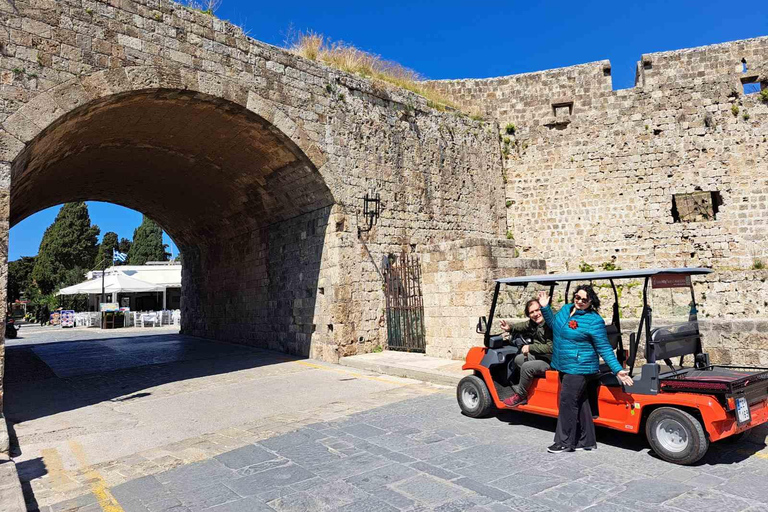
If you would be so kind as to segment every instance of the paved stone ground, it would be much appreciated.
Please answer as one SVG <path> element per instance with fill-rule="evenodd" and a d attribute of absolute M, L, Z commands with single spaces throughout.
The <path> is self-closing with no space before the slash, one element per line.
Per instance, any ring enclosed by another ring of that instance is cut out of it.
<path fill-rule="evenodd" d="M 147 329 L 140 332 L 44 329 L 37 333 L 26 329 L 23 339 L 15 340 L 7 349 L 5 412 L 9 422 L 13 454 L 30 509 L 44 507 L 88 493 L 99 493 L 133 479 L 212 457 L 250 443 L 320 421 L 337 419 L 360 411 L 436 391 L 412 380 L 377 375 L 314 361 L 301 360 L 278 353 L 184 336 L 159 329 Z"/>
<path fill-rule="evenodd" d="M 598 451 L 552 455 L 544 449 L 551 442 L 554 420 L 507 412 L 481 421 L 460 415 L 451 390 L 444 391 L 364 411 L 333 421 L 310 424 L 295 431 L 264 439 L 201 461 L 129 481 L 111 488 L 109 493 L 125 512 L 195 511 L 228 512 L 288 511 L 451 511 L 646 510 L 753 511 L 768 510 L 768 500 L 764 488 L 768 478 L 768 451 L 764 443 L 766 428 L 752 434 L 749 440 L 734 444 L 714 444 L 703 462 L 693 467 L 673 466 L 653 456 L 638 437 L 600 429 Z M 96 497 L 92 494 L 42 509 L 48 512 L 63 510 L 89 512 L 101 510 Z"/>
<path fill-rule="evenodd" d="M 758 428 L 740 443 L 716 443 L 696 467 L 677 467 L 652 456 L 641 437 L 599 429 L 597 452 L 549 455 L 555 420 L 508 411 L 482 420 L 460 415 L 453 390 L 313 361 L 296 361 L 281 355 L 205 342 L 158 332 L 156 339 L 132 338 L 105 340 L 95 331 L 88 331 L 89 343 L 70 337 L 86 353 L 117 360 L 103 363 L 90 375 L 88 361 L 81 363 L 78 377 L 58 378 L 50 367 L 43 381 L 27 382 L 19 378 L 11 386 L 17 401 L 10 410 L 30 415 L 16 424 L 22 452 L 16 459 L 27 496 L 28 510 L 81 512 L 306 511 L 382 511 L 637 510 L 768 511 L 768 449 L 765 444 L 768 428 Z M 67 361 L 65 345 L 41 345 L 31 336 L 33 351 L 57 369 L 71 375 L 77 365 Z M 119 356 L 136 361 L 136 350 L 150 358 L 165 347 L 178 347 L 176 361 L 123 369 Z M 78 410 L 63 410 L 50 399 L 78 400 Z M 202 427 L 182 410 L 194 406 L 205 423 Z M 93 420 L 101 437 L 92 435 L 82 423 Z M 122 456 L 110 458 L 103 455 L 123 443 Z M 141 416 L 142 422 L 124 424 L 132 416 Z M 16 350 L 30 349 L 19 343 L 10 353 Z M 207 402 L 223 401 L 223 409 Z M 278 388 L 282 396 L 269 397 Z M 229 407 L 236 413 L 224 416 Z"/>

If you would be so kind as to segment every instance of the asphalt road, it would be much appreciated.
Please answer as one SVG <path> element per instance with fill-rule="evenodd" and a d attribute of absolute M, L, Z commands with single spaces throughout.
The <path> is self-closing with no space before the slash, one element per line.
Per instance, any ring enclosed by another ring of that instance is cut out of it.
<path fill-rule="evenodd" d="M 696 467 L 678 467 L 657 459 L 638 436 L 598 429 L 598 451 L 555 455 L 545 453 L 554 431 L 554 420 L 510 412 L 477 421 L 460 415 L 453 390 L 249 348 L 180 336 L 167 329 L 125 330 L 107 334 L 94 330 L 27 329 L 24 338 L 8 344 L 7 413 L 17 439 L 16 458 L 30 510 L 97 512 L 281 511 L 512 510 L 680 510 L 747 511 L 768 510 L 764 486 L 768 479 L 768 450 L 765 445 L 766 428 L 737 443 L 716 443 Z"/>

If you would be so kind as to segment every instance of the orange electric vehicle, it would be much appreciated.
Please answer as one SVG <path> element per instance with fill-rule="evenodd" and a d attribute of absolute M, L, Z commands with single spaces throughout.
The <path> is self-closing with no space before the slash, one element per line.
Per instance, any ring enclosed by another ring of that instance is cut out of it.
<path fill-rule="evenodd" d="M 463 369 L 475 372 L 459 381 L 457 397 L 462 413 L 472 417 L 486 416 L 494 408 L 511 409 L 501 401 L 513 394 L 511 387 L 516 374 L 513 360 L 527 340 L 504 341 L 501 335 L 490 333 L 502 290 L 509 286 L 525 288 L 531 284 L 546 287 L 554 301 L 556 287 L 564 286 L 566 303 L 573 282 L 591 282 L 602 289 L 612 288 L 613 302 L 610 322 L 606 326 L 609 340 L 623 366 L 629 370 L 634 380 L 634 386 L 623 387 L 604 363 L 589 393 L 595 425 L 636 434 L 644 433 L 654 452 L 669 462 L 686 465 L 694 463 L 703 457 L 711 442 L 738 435 L 768 421 L 768 368 L 744 367 L 711 364 L 707 353 L 703 351 L 693 284 L 690 276 L 707 274 L 713 271 L 703 268 L 675 268 L 642 270 L 540 275 L 498 279 L 488 317 L 481 317 L 476 331 L 484 336 L 484 346 L 470 348 Z M 535 379 L 528 393 L 527 403 L 513 408 L 518 411 L 554 417 L 558 414 L 559 381 L 557 371 L 551 370 L 544 376 Z M 625 347 L 619 303 L 621 283 L 628 281 L 633 286 L 642 286 L 642 311 L 631 329 Z M 653 293 L 676 298 L 679 306 L 659 309 L 654 318 Z M 644 363 L 635 368 L 642 339 Z"/>

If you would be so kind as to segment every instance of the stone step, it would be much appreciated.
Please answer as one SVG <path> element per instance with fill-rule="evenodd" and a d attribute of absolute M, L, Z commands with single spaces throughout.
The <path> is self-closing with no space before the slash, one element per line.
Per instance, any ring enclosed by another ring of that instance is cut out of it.
<path fill-rule="evenodd" d="M 4 454 L 0 454 L 0 509 L 4 512 L 26 512 L 26 507 L 15 463 Z"/>
<path fill-rule="evenodd" d="M 392 351 L 384 351 L 379 353 L 363 354 L 341 358 L 339 362 L 341 365 L 398 377 L 409 378 L 446 386 L 456 386 L 463 377 L 473 372 L 461 370 L 464 361 L 450 360 L 427 356 L 423 354 Z"/>

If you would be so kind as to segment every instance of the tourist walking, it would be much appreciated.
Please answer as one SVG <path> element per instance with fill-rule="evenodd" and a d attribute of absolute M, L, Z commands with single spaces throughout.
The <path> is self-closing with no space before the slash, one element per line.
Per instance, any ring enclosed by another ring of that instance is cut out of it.
<path fill-rule="evenodd" d="M 49 321 L 50 317 L 50 311 L 46 303 L 38 310 L 38 314 L 41 327 L 42 326 L 46 325 Z"/>

